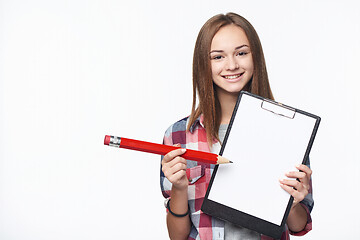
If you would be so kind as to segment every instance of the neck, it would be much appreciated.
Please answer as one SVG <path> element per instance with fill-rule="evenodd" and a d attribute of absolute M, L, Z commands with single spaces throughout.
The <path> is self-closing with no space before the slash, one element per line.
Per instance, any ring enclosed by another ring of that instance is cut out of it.
<path fill-rule="evenodd" d="M 218 88 L 217 90 L 217 94 L 221 107 L 221 120 L 220 124 L 229 124 L 231 118 L 239 93 L 235 93 L 233 94 L 226 92 L 225 92 Z"/>

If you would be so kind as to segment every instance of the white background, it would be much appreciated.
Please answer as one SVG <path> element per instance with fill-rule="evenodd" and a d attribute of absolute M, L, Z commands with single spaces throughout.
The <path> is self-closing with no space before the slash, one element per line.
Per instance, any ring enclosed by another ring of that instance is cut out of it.
<path fill-rule="evenodd" d="M 191 71 L 193 50 L 197 33 L 206 20 L 217 13 L 236 12 L 247 18 L 255 27 L 262 41 L 271 84 L 276 100 L 320 116 L 322 120 L 311 154 L 315 204 L 313 212 L 313 231 L 301 239 L 354 239 L 358 236 L 360 207 L 359 202 L 360 190 L 359 131 L 360 105 L 359 89 L 360 41 L 360 18 L 357 1 L 264 1 L 172 1 L 158 0 L 117 1 L 105 0 L 46 1 L 0 0 L 0 239 L 8 240 L 87 239 L 167 239 L 164 206 L 159 184 L 160 156 L 102 146 L 104 135 L 109 134 L 156 142 L 161 142 L 164 131 L 172 123 L 190 113 L 192 94 Z"/>

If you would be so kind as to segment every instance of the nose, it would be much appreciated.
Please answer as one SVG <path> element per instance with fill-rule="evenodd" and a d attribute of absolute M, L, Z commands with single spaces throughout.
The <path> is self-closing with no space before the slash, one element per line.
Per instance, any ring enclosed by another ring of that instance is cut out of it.
<path fill-rule="evenodd" d="M 227 67 L 226 65 L 227 70 L 234 70 L 239 68 L 239 66 L 237 62 L 234 58 L 235 57 L 229 57 L 227 60 Z"/>

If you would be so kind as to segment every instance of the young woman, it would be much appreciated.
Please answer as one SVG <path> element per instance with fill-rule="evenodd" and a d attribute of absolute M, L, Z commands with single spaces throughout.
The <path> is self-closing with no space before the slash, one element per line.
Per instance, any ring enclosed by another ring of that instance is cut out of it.
<path fill-rule="evenodd" d="M 170 239 L 272 239 L 256 232 L 227 223 L 207 215 L 200 210 L 211 176 L 214 165 L 200 163 L 193 161 L 188 161 L 181 157 L 186 148 L 218 153 L 240 91 L 245 90 L 267 98 L 273 99 L 269 83 L 261 44 L 256 32 L 250 23 L 242 17 L 232 12 L 225 15 L 220 14 L 213 17 L 206 22 L 200 31 L 195 46 L 193 62 L 193 103 L 191 115 L 175 123 L 169 127 L 164 136 L 164 143 L 170 145 L 178 145 L 182 147 L 169 153 L 162 158 L 161 183 L 162 192 L 167 201 L 166 205 L 168 209 L 167 218 L 167 225 Z M 310 214 L 313 204 L 311 193 L 311 171 L 308 164 L 297 166 L 299 171 L 292 171 L 285 174 L 289 179 L 280 180 L 279 185 L 295 198 L 287 221 L 287 225 L 281 239 L 289 239 L 289 233 L 295 235 L 303 235 L 311 230 L 311 219 Z M 197 95 L 200 103 L 196 106 Z"/>

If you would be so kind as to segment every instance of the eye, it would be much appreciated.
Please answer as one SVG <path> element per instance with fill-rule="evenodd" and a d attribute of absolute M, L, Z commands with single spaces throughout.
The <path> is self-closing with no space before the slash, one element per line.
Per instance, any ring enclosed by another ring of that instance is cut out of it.
<path fill-rule="evenodd" d="M 221 55 L 214 55 L 216 56 L 212 56 L 211 59 L 215 60 L 219 60 L 223 58 Z"/>
<path fill-rule="evenodd" d="M 240 56 L 244 56 L 248 54 L 248 52 L 242 51 L 240 52 L 238 52 L 237 55 Z"/>

